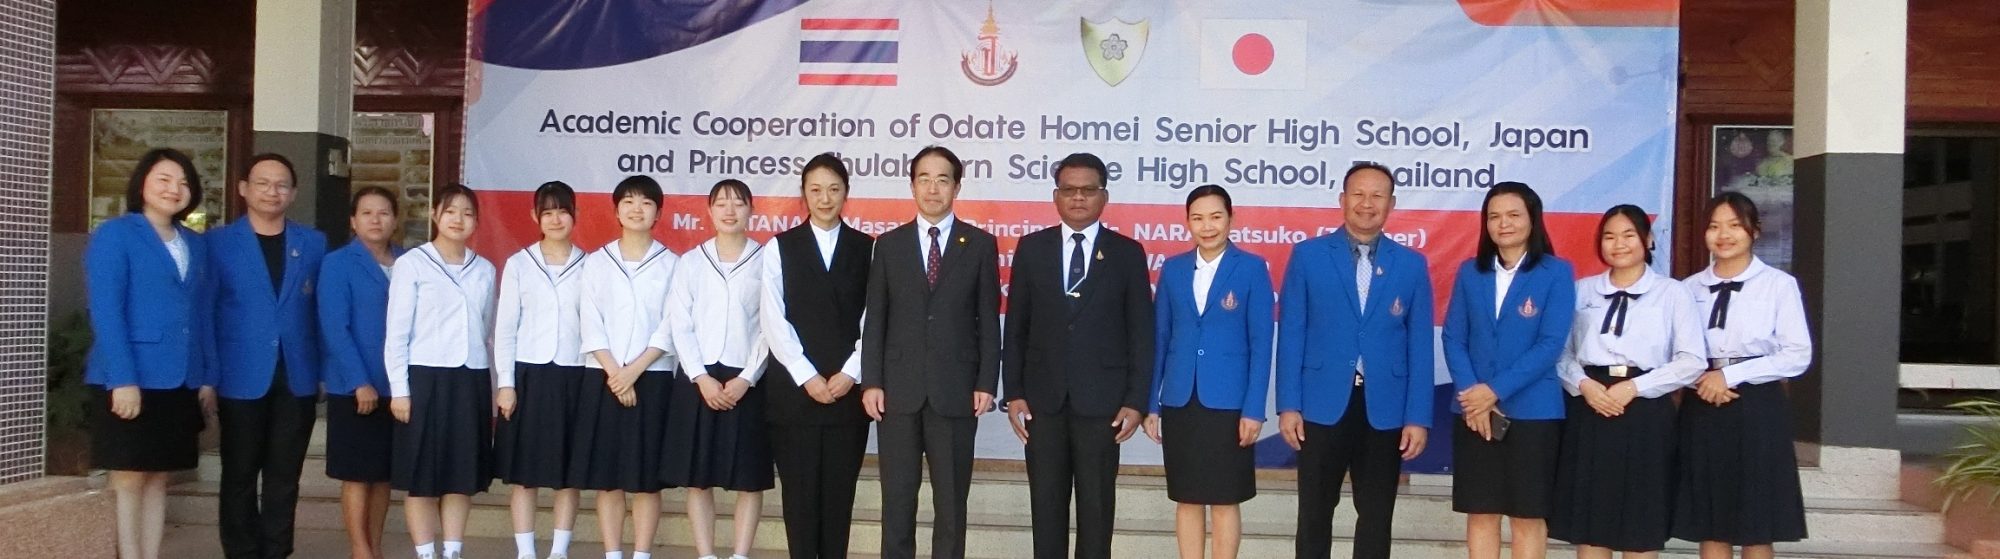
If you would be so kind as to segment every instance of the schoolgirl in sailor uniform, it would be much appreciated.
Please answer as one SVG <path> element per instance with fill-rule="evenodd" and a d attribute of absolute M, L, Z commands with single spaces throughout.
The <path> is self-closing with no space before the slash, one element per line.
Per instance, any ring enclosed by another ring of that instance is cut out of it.
<path fill-rule="evenodd" d="M 734 519 L 736 556 L 747 556 L 752 547 L 762 505 L 761 492 L 773 487 L 773 464 L 765 426 L 764 393 L 755 386 L 764 372 L 769 352 L 758 320 L 762 293 L 762 244 L 745 236 L 753 200 L 748 185 L 730 178 L 716 184 L 708 195 L 710 219 L 718 235 L 684 254 L 668 291 L 667 316 L 656 336 L 655 345 L 663 345 L 669 337 L 679 359 L 684 380 L 675 386 L 664 447 L 672 450 L 662 458 L 662 475 L 667 484 L 688 488 L 689 513 L 697 556 L 713 557 L 714 498 L 711 489 L 739 491 Z"/>
<path fill-rule="evenodd" d="M 620 238 L 585 256 L 579 326 L 586 367 L 601 376 L 595 384 L 587 382 L 582 392 L 568 475 L 574 488 L 596 490 L 600 531 L 609 559 L 622 558 L 622 532 L 627 493 L 632 493 L 634 559 L 649 559 L 660 515 L 660 491 L 666 487 L 659 474 L 660 458 L 683 450 L 661 448 L 673 382 L 673 357 L 670 345 L 653 341 L 664 314 L 668 285 L 679 258 L 651 237 L 664 195 L 659 184 L 648 176 L 632 176 L 620 182 L 611 194 L 621 231 Z"/>
<path fill-rule="evenodd" d="M 1451 406 L 1460 416 L 1453 429 L 1453 510 L 1467 514 L 1467 546 L 1472 558 L 1500 558 L 1502 519 L 1511 524 L 1512 558 L 1544 558 L 1565 406 L 1557 365 L 1570 334 L 1576 298 L 1574 273 L 1569 262 L 1557 257 L 1544 225 L 1542 200 L 1529 186 L 1516 182 L 1502 182 L 1488 191 L 1480 217 L 1483 231 L 1476 256 L 1460 265 L 1440 338 L 1458 396 Z"/>
<path fill-rule="evenodd" d="M 535 190 L 535 216 L 543 238 L 509 257 L 501 275 L 494 344 L 494 365 L 499 393 L 496 398 L 501 417 L 495 429 L 495 476 L 512 487 L 510 505 L 518 557 L 535 558 L 536 488 L 555 489 L 555 532 L 551 556 L 566 557 L 578 506 L 579 491 L 569 484 L 570 440 L 575 429 L 578 402 L 587 377 L 580 348 L 579 313 L 583 252 L 569 240 L 575 224 L 575 192 L 562 182 L 548 182 Z"/>
<path fill-rule="evenodd" d="M 208 268 L 205 241 L 178 223 L 201 204 L 201 187 L 196 169 L 187 156 L 171 149 L 154 149 L 143 155 L 128 181 L 126 196 L 127 215 L 103 222 L 92 235 L 84 256 L 91 330 L 94 338 L 86 363 L 85 382 L 91 393 L 92 462 L 95 467 L 110 470 L 107 480 L 116 497 L 119 556 L 128 559 L 159 557 L 169 473 L 196 467 L 198 439 L 204 423 L 204 407 L 213 414 L 213 397 L 197 396 L 197 387 L 214 385 L 213 348 L 206 344 L 210 330 L 209 314 L 215 287 Z"/>
<path fill-rule="evenodd" d="M 1791 428 L 1791 415 L 1784 381 L 1804 374 L 1812 360 L 1812 343 L 1800 290 L 1794 277 L 1761 261 L 1749 251 L 1761 231 L 1756 205 L 1741 193 L 1724 193 L 1709 203 L 1710 220 L 1704 237 L 1714 260 L 1709 268 L 1684 280 L 1696 299 L 1698 315 L 1706 324 L 1707 364 L 1695 388 L 1684 395 L 1680 417 L 1680 459 L 1673 536 L 1701 543 L 1701 556 L 1706 559 L 1731 557 L 1733 546 L 1743 546 L 1743 557 L 1773 557 L 1772 543 L 1802 540 L 1808 535 Z"/>
<path fill-rule="evenodd" d="M 408 492 L 404 505 L 408 527 L 420 558 L 436 557 L 432 547 L 442 515 L 443 558 L 456 559 L 461 548 L 472 495 L 487 490 L 492 478 L 492 437 L 493 383 L 490 371 L 490 342 L 496 276 L 493 265 L 466 246 L 478 224 L 478 201 L 471 188 L 455 184 L 436 190 L 432 214 L 433 240 L 398 257 L 391 272 L 383 358 L 392 394 L 391 410 L 396 419 L 391 476 L 392 488 Z"/>
<path fill-rule="evenodd" d="M 394 260 L 405 253 L 394 239 L 400 231 L 395 195 L 382 187 L 366 187 L 356 192 L 351 206 L 350 227 L 356 238 L 347 246 L 327 253 L 319 271 L 317 300 L 326 395 L 326 476 L 342 481 L 341 501 L 344 522 L 354 556 L 380 556 L 389 499 L 395 422 L 382 399 L 391 392 L 383 356 L 390 276 Z"/>
<path fill-rule="evenodd" d="M 1648 556 L 1664 547 L 1671 521 L 1675 405 L 1669 395 L 1692 382 L 1702 368 L 1703 343 L 1692 297 L 1679 283 L 1650 269 L 1651 225 L 1646 213 L 1636 206 L 1620 205 L 1606 212 L 1599 226 L 1599 257 L 1611 270 L 1576 281 L 1575 320 L 1560 365 L 1563 385 L 1570 395 L 1550 526 L 1550 536 L 1579 545 L 1578 557 L 1608 558 L 1616 550 L 1629 557 Z"/>

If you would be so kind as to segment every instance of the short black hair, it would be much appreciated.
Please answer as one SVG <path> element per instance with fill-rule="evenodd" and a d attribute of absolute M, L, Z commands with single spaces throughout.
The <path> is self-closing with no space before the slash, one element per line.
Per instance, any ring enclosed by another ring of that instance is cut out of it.
<path fill-rule="evenodd" d="M 1654 239 L 1649 215 L 1641 208 L 1635 205 L 1627 204 L 1620 204 L 1609 209 L 1604 213 L 1597 228 L 1596 238 L 1600 240 L 1599 248 L 1596 252 L 1600 262 L 1609 265 L 1608 261 L 1604 258 L 1601 241 L 1610 220 L 1617 216 L 1624 216 L 1634 225 L 1635 229 L 1640 236 L 1645 249 L 1645 264 L 1653 264 L 1653 245 Z"/>
<path fill-rule="evenodd" d="M 1095 171 L 1099 175 L 1098 185 L 1102 188 L 1108 188 L 1108 172 L 1106 164 L 1096 155 L 1088 153 L 1081 152 L 1071 154 L 1060 160 L 1050 174 L 1051 180 L 1056 182 L 1056 186 L 1060 188 L 1059 174 L 1064 170 L 1073 167 L 1084 167 Z"/>
<path fill-rule="evenodd" d="M 358 211 L 360 200 L 369 196 L 379 196 L 388 202 L 392 210 L 392 215 L 400 215 L 399 203 L 395 195 L 389 190 L 380 186 L 365 186 L 355 192 L 350 201 L 350 217 L 356 215 Z"/>
<path fill-rule="evenodd" d="M 742 181 L 732 178 L 719 181 L 711 188 L 707 198 L 708 203 L 712 205 L 725 193 L 734 194 L 747 205 L 753 205 L 753 199 L 751 191 L 748 185 Z"/>
<path fill-rule="evenodd" d="M 252 156 L 243 167 L 243 177 L 247 180 L 253 168 L 264 161 L 276 161 L 286 168 L 291 184 L 294 188 L 298 187 L 298 180 L 294 165 L 288 158 L 280 154 L 271 152 L 264 152 Z"/>
<path fill-rule="evenodd" d="M 1394 174 L 1389 168 L 1377 162 L 1369 161 L 1357 161 L 1344 173 L 1342 181 L 1342 192 L 1346 191 L 1352 177 L 1359 172 L 1369 170 L 1380 172 L 1389 179 L 1390 195 L 1394 196 L 1396 188 Z"/>
<path fill-rule="evenodd" d="M 152 168 L 162 161 L 170 161 L 180 166 L 188 184 L 189 195 L 186 206 L 175 213 L 171 218 L 176 222 L 183 221 L 194 211 L 200 207 L 203 199 L 203 190 L 198 172 L 191 159 L 185 154 L 177 150 L 168 148 L 155 148 L 142 155 L 129 179 L 126 194 L 126 209 L 128 213 L 142 213 L 144 209 L 144 184 Z"/>
<path fill-rule="evenodd" d="M 574 189 L 562 181 L 551 181 L 542 184 L 534 191 L 535 212 L 538 217 L 542 212 L 550 210 L 561 210 L 569 214 L 573 217 L 577 215 Z"/>
<path fill-rule="evenodd" d="M 1224 187 L 1214 184 L 1207 184 L 1192 189 L 1186 199 L 1185 209 L 1191 211 L 1192 204 L 1201 198 L 1211 196 L 1219 197 L 1226 213 L 1233 216 L 1233 206 L 1232 199 L 1229 193 Z"/>
<path fill-rule="evenodd" d="M 1507 180 L 1493 186 L 1485 196 L 1479 216 L 1481 225 L 1475 265 L 1480 272 L 1493 272 L 1493 261 L 1499 256 L 1497 244 L 1486 229 L 1484 224 L 1494 199 L 1503 195 L 1513 195 L 1522 199 L 1526 208 L 1531 228 L 1526 245 L 1526 251 L 1518 268 L 1524 270 L 1531 269 L 1540 262 L 1544 255 L 1555 255 L 1555 249 L 1545 228 L 1543 203 L 1538 194 L 1526 184 Z"/>
<path fill-rule="evenodd" d="M 963 178 L 964 168 L 962 160 L 952 151 L 940 145 L 930 145 L 917 152 L 909 161 L 909 174 L 913 185 L 916 179 L 916 168 L 919 161 L 928 156 L 935 155 L 942 157 L 951 165 L 953 183 L 961 182 Z"/>
<path fill-rule="evenodd" d="M 836 174 L 844 186 L 849 181 L 850 173 L 845 164 L 835 153 L 827 152 L 812 157 L 800 171 L 801 189 L 803 189 L 806 181 L 805 176 L 815 170 L 825 169 Z"/>
<path fill-rule="evenodd" d="M 663 205 L 663 191 L 659 183 L 648 175 L 634 175 L 624 179 L 617 184 L 611 194 L 611 199 L 614 210 L 620 201 L 631 195 L 639 195 L 653 202 L 658 206 Z"/>
<path fill-rule="evenodd" d="M 1740 192 L 1730 191 L 1718 194 L 1707 204 L 1706 211 L 1708 217 L 1711 221 L 1716 210 L 1723 206 L 1729 206 L 1738 217 L 1739 222 L 1750 232 L 1753 240 L 1761 236 L 1761 220 L 1759 211 L 1754 201 Z"/>

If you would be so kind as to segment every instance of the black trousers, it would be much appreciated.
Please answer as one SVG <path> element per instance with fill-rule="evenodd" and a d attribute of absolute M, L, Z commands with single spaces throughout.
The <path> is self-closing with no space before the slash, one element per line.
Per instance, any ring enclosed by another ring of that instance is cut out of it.
<path fill-rule="evenodd" d="M 1025 450 L 1031 497 L 1034 555 L 1038 559 L 1063 559 L 1069 557 L 1071 496 L 1074 490 L 1077 518 L 1075 557 L 1079 559 L 1109 559 L 1111 551 L 1119 451 L 1111 416 L 1088 416 L 1073 414 L 1071 409 L 1034 412 L 1026 425 L 1029 435 Z"/>
<path fill-rule="evenodd" d="M 1323 559 L 1331 557 L 1333 516 L 1339 501 L 1343 478 L 1351 476 L 1357 520 L 1351 557 L 1359 559 L 1386 559 L 1390 557 L 1392 539 L 1391 526 L 1401 465 L 1401 429 L 1375 430 L 1368 421 L 1363 387 L 1355 387 L 1342 419 L 1332 426 L 1305 422 L 1305 438 L 1299 456 L 1299 521 L 1295 548 L 1297 557 L 1303 559 Z"/>
<path fill-rule="evenodd" d="M 965 555 L 967 512 L 977 421 L 976 417 L 948 417 L 938 414 L 930 404 L 915 413 L 885 415 L 878 425 L 878 449 L 883 504 L 881 556 L 885 559 L 911 559 L 917 556 L 915 543 L 917 503 L 924 465 L 928 464 L 933 496 L 932 557 L 939 559 L 962 559 Z"/>
<path fill-rule="evenodd" d="M 222 398 L 218 403 L 222 468 L 219 502 L 219 533 L 225 555 L 231 559 L 268 559 L 289 557 L 293 551 L 294 522 L 303 465 L 316 418 L 316 396 L 297 397 L 291 394 L 282 364 L 273 376 L 272 386 L 263 398 L 245 400 Z"/>
<path fill-rule="evenodd" d="M 782 488 L 783 511 L 790 556 L 795 559 L 835 559 L 847 557 L 853 508 L 858 478 L 865 454 L 869 428 L 867 423 L 825 425 L 797 425 L 769 424 L 773 454 Z"/>

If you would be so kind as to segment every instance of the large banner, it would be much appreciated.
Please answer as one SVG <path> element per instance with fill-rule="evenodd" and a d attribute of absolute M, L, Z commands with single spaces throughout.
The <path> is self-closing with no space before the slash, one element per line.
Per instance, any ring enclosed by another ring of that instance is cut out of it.
<path fill-rule="evenodd" d="M 1050 167 L 1068 153 L 1088 151 L 1108 161 L 1111 199 L 1104 223 L 1145 243 L 1155 264 L 1190 247 L 1182 210 L 1187 189 L 1210 182 L 1228 187 L 1236 200 L 1236 243 L 1269 259 L 1280 277 L 1291 244 L 1333 231 L 1342 221 L 1336 204 L 1344 170 L 1357 161 L 1376 161 L 1394 169 L 1398 201 L 1387 234 L 1429 255 L 1441 315 L 1454 270 L 1475 251 L 1484 191 L 1497 181 L 1524 181 L 1542 193 L 1558 251 L 1586 272 L 1598 271 L 1593 227 L 1604 209 L 1625 202 L 1671 216 L 1678 0 L 1458 0 L 947 2 L 787 0 L 506 2 L 473 1 L 473 69 L 466 128 L 465 181 L 486 193 L 478 249 L 496 260 L 536 238 L 529 193 L 543 181 L 563 180 L 583 192 L 578 238 L 585 247 L 607 242 L 617 231 L 608 192 L 623 176 L 651 174 L 669 189 L 658 236 L 673 250 L 686 250 L 709 236 L 703 195 L 718 179 L 740 178 L 759 195 L 751 233 L 760 240 L 801 222 L 798 169 L 815 153 L 838 152 L 854 173 L 847 217 L 862 230 L 876 235 L 914 218 L 906 157 L 928 144 L 949 146 L 968 163 L 957 215 L 999 236 L 1004 274 L 1016 238 L 1056 223 Z M 1659 255 L 1670 254 L 1662 219 Z"/>

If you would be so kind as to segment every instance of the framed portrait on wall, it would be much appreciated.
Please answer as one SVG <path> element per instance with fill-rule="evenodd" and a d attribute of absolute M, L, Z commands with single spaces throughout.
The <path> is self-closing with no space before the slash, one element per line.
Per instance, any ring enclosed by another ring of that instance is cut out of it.
<path fill-rule="evenodd" d="M 1711 130 L 1711 152 L 1710 193 L 1737 192 L 1744 194 L 1757 204 L 1762 224 L 1762 235 L 1754 246 L 1754 254 L 1770 265 L 1790 273 L 1794 246 L 1794 187 L 1795 183 L 1792 128 L 1788 126 L 1754 125 L 1716 125 Z M 1707 217 L 1703 215 L 1701 223 L 1706 224 Z"/>
<path fill-rule="evenodd" d="M 221 110 L 96 109 L 91 112 L 91 169 L 88 225 L 92 230 L 100 223 L 126 213 L 125 196 L 127 182 L 140 157 L 151 148 L 166 147 L 180 150 L 192 159 L 200 176 L 203 199 L 201 207 L 192 211 L 183 224 L 198 232 L 221 224 L 226 216 L 229 112 Z"/>

